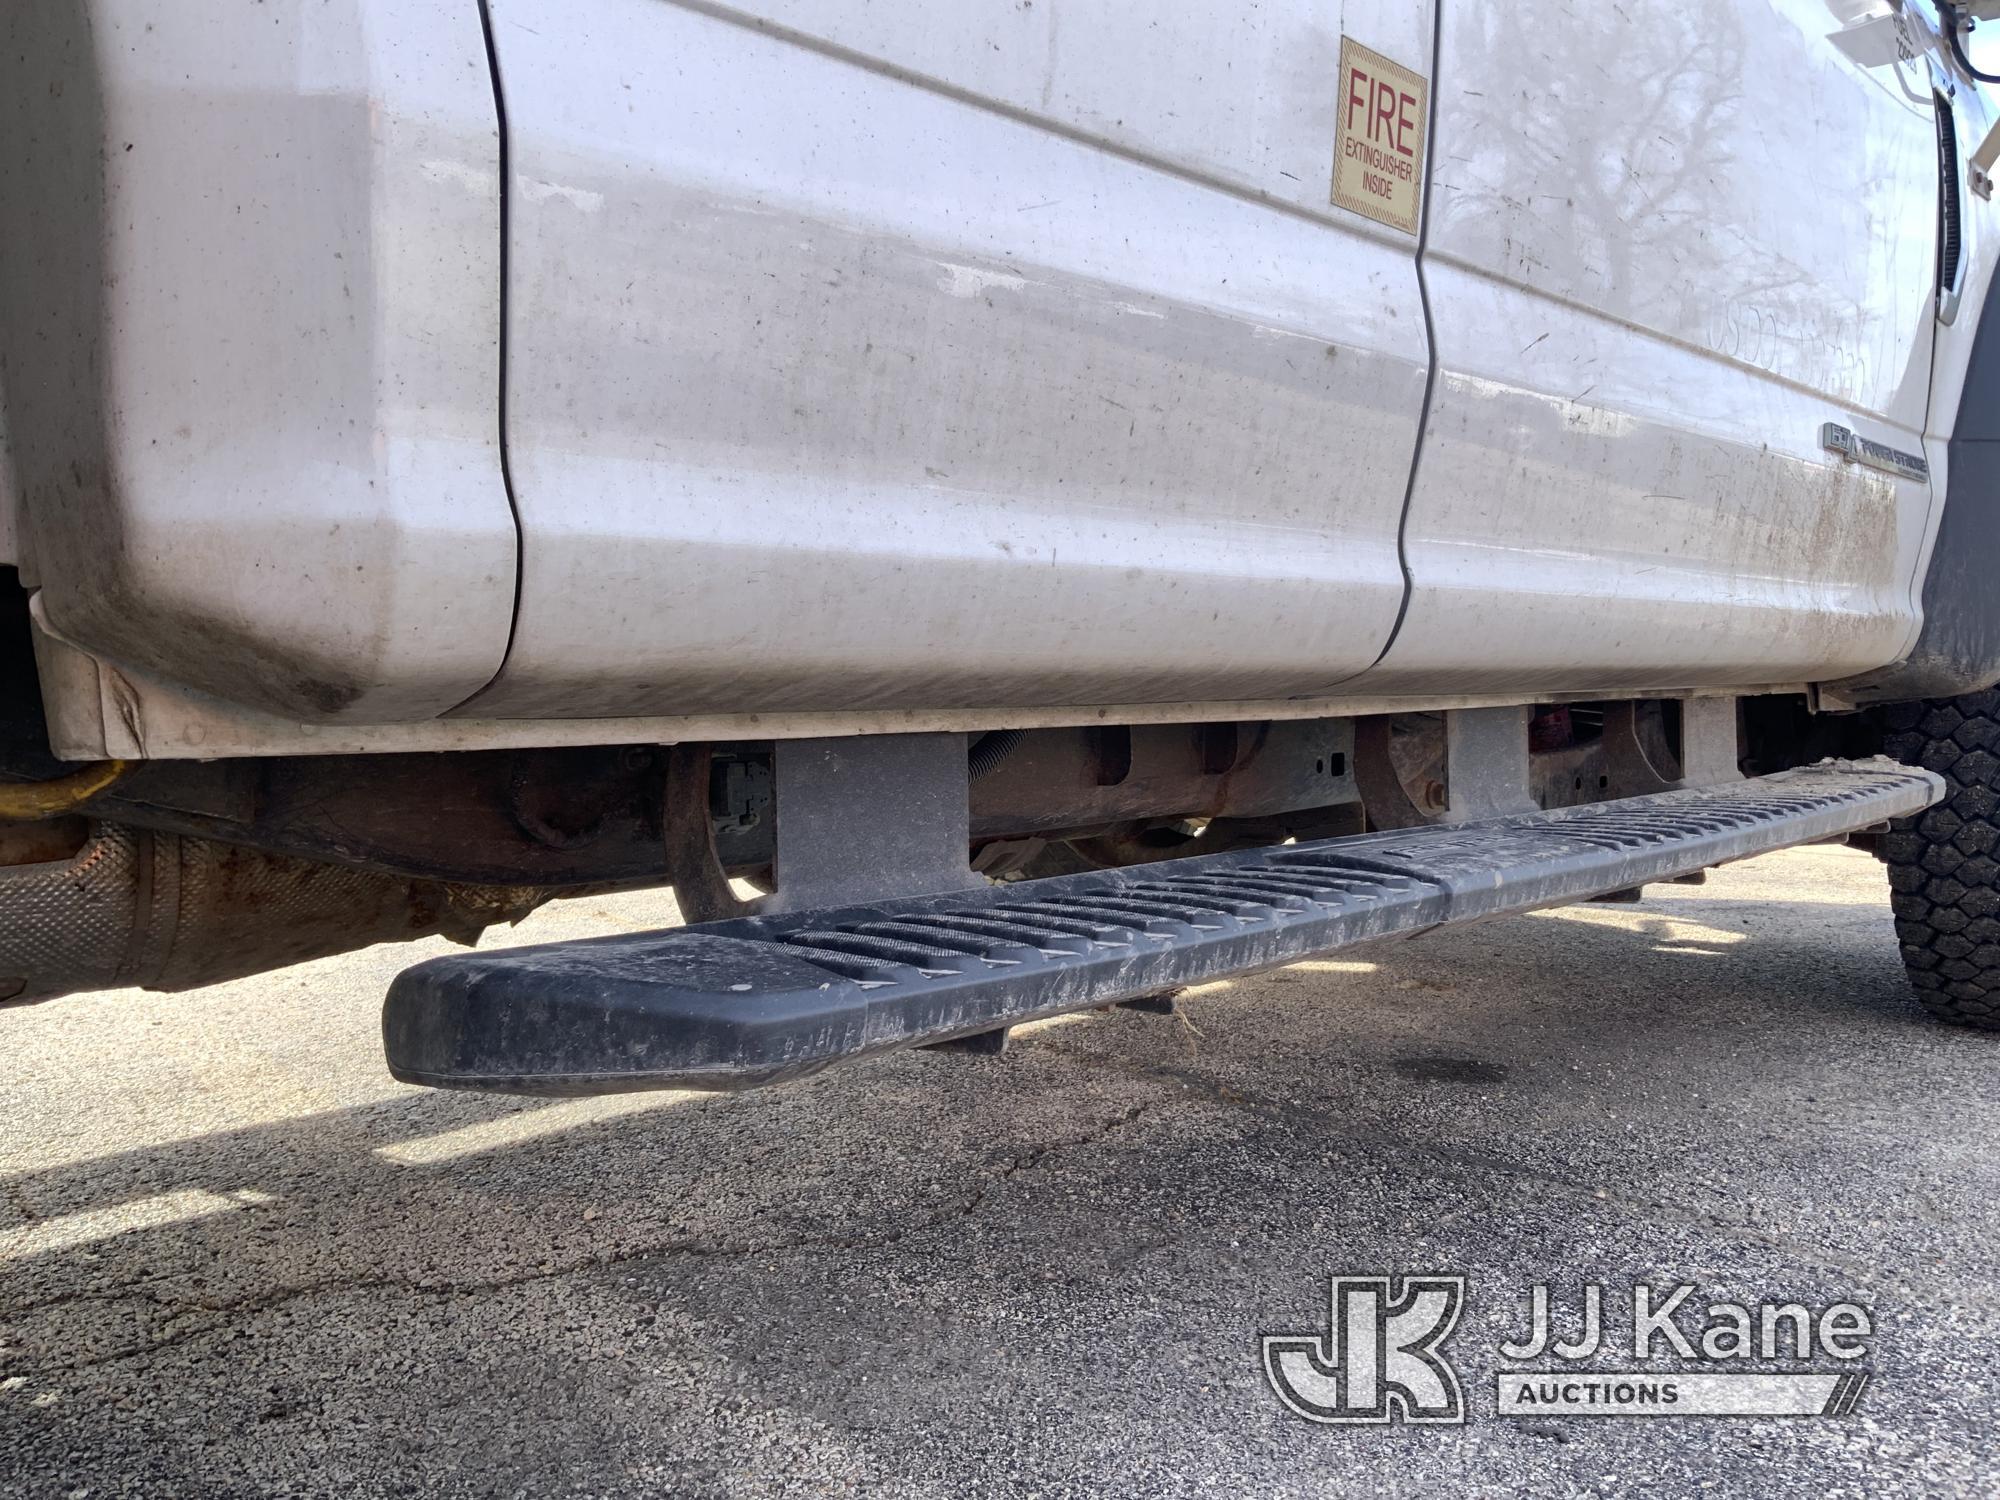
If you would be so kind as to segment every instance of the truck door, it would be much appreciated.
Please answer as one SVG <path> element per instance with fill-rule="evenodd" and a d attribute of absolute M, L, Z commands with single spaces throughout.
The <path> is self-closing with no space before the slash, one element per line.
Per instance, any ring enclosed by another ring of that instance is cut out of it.
<path fill-rule="evenodd" d="M 1440 363 L 1404 534 L 1413 590 L 1407 618 L 1369 687 L 1392 692 L 1740 686 L 1830 679 L 1894 661 L 1915 633 L 1912 588 L 1931 491 L 1919 467 L 1850 461 L 1834 449 L 1921 456 L 1930 363 L 1938 175 L 1931 78 L 1913 20 L 1885 4 L 1865 47 L 1821 0 L 1660 0 L 1494 5 L 1442 0 L 1435 155 L 1424 269 Z"/>
<path fill-rule="evenodd" d="M 1253 8 L 969 0 L 768 0 L 729 9 L 634 0 L 488 0 L 508 138 L 506 436 L 523 549 L 519 609 L 506 667 L 463 711 L 483 717 L 1169 703 L 1312 695 L 1365 668 L 1385 648 L 1404 593 L 1396 542 L 1429 362 L 1413 231 L 1331 202 L 1342 37 L 1416 73 L 1431 57 L 1429 8 L 1382 0 L 1286 0 Z"/>

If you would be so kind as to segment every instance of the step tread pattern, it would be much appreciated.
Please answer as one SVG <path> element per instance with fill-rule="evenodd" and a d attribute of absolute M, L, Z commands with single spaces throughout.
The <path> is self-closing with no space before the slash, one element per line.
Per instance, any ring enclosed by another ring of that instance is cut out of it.
<path fill-rule="evenodd" d="M 1437 826 L 1223 854 L 842 909 L 732 920 L 623 938 L 453 956 L 413 967 L 392 985 L 383 1024 L 392 1072 L 408 1081 L 521 1092 L 599 1092 L 638 1087 L 744 1087 L 808 1073 L 839 1059 L 951 1038 L 1289 961 L 1359 942 L 1457 921 L 1581 899 L 1920 812 L 1944 789 L 1933 773 L 1883 760 L 1825 763 L 1760 779 L 1450 827 Z"/>

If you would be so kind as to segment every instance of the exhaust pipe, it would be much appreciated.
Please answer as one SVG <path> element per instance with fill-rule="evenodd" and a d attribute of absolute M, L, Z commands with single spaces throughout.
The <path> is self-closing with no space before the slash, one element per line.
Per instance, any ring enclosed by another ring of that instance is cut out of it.
<path fill-rule="evenodd" d="M 0 830 L 0 874 L 0 1001 L 34 1001 L 90 990 L 131 987 L 170 991 L 194 988 L 384 942 L 443 935 L 470 946 L 493 921 L 519 920 L 548 896 L 534 887 L 462 886 L 382 874 L 143 828 L 73 819 Z"/>

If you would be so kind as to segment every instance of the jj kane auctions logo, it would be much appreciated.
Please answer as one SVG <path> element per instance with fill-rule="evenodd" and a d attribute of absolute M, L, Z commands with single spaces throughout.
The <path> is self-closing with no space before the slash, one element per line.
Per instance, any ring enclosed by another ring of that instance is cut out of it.
<path fill-rule="evenodd" d="M 1576 1337 L 1559 1335 L 1549 1285 L 1537 1284 L 1528 1291 L 1526 1335 L 1499 1343 L 1496 1354 L 1517 1367 L 1495 1373 L 1496 1413 L 1502 1416 L 1843 1416 L 1854 1412 L 1871 1375 L 1855 1365 L 1868 1355 L 1874 1320 L 1868 1309 L 1848 1300 L 1817 1308 L 1791 1301 L 1697 1303 L 1695 1286 L 1636 1283 L 1629 1290 L 1629 1317 L 1622 1331 L 1608 1326 L 1603 1286 L 1585 1284 L 1574 1317 L 1563 1320 Z M 1467 1411 L 1459 1373 L 1445 1351 L 1465 1305 L 1466 1281 L 1462 1276 L 1412 1275 L 1397 1280 L 1383 1276 L 1332 1276 L 1325 1331 L 1265 1335 L 1261 1341 L 1265 1378 L 1289 1410 L 1316 1423 L 1464 1423 Z M 1650 1368 L 1609 1369 L 1579 1363 L 1627 1355 Z"/>

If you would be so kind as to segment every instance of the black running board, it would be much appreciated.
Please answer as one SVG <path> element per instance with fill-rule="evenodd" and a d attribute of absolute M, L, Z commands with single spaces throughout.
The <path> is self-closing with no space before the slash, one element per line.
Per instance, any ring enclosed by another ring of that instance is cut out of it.
<path fill-rule="evenodd" d="M 809 1074 L 838 1061 L 972 1034 L 1287 962 L 1361 942 L 1480 917 L 1576 901 L 1916 813 L 1943 794 L 1940 777 L 1879 759 L 1823 764 L 1708 789 L 1671 792 L 1544 813 L 1275 847 L 868 905 L 442 958 L 411 967 L 393 982 L 384 1010 L 384 1038 L 391 1073 L 407 1083 L 515 1093 L 588 1094 L 656 1088 L 741 1089 Z"/>

